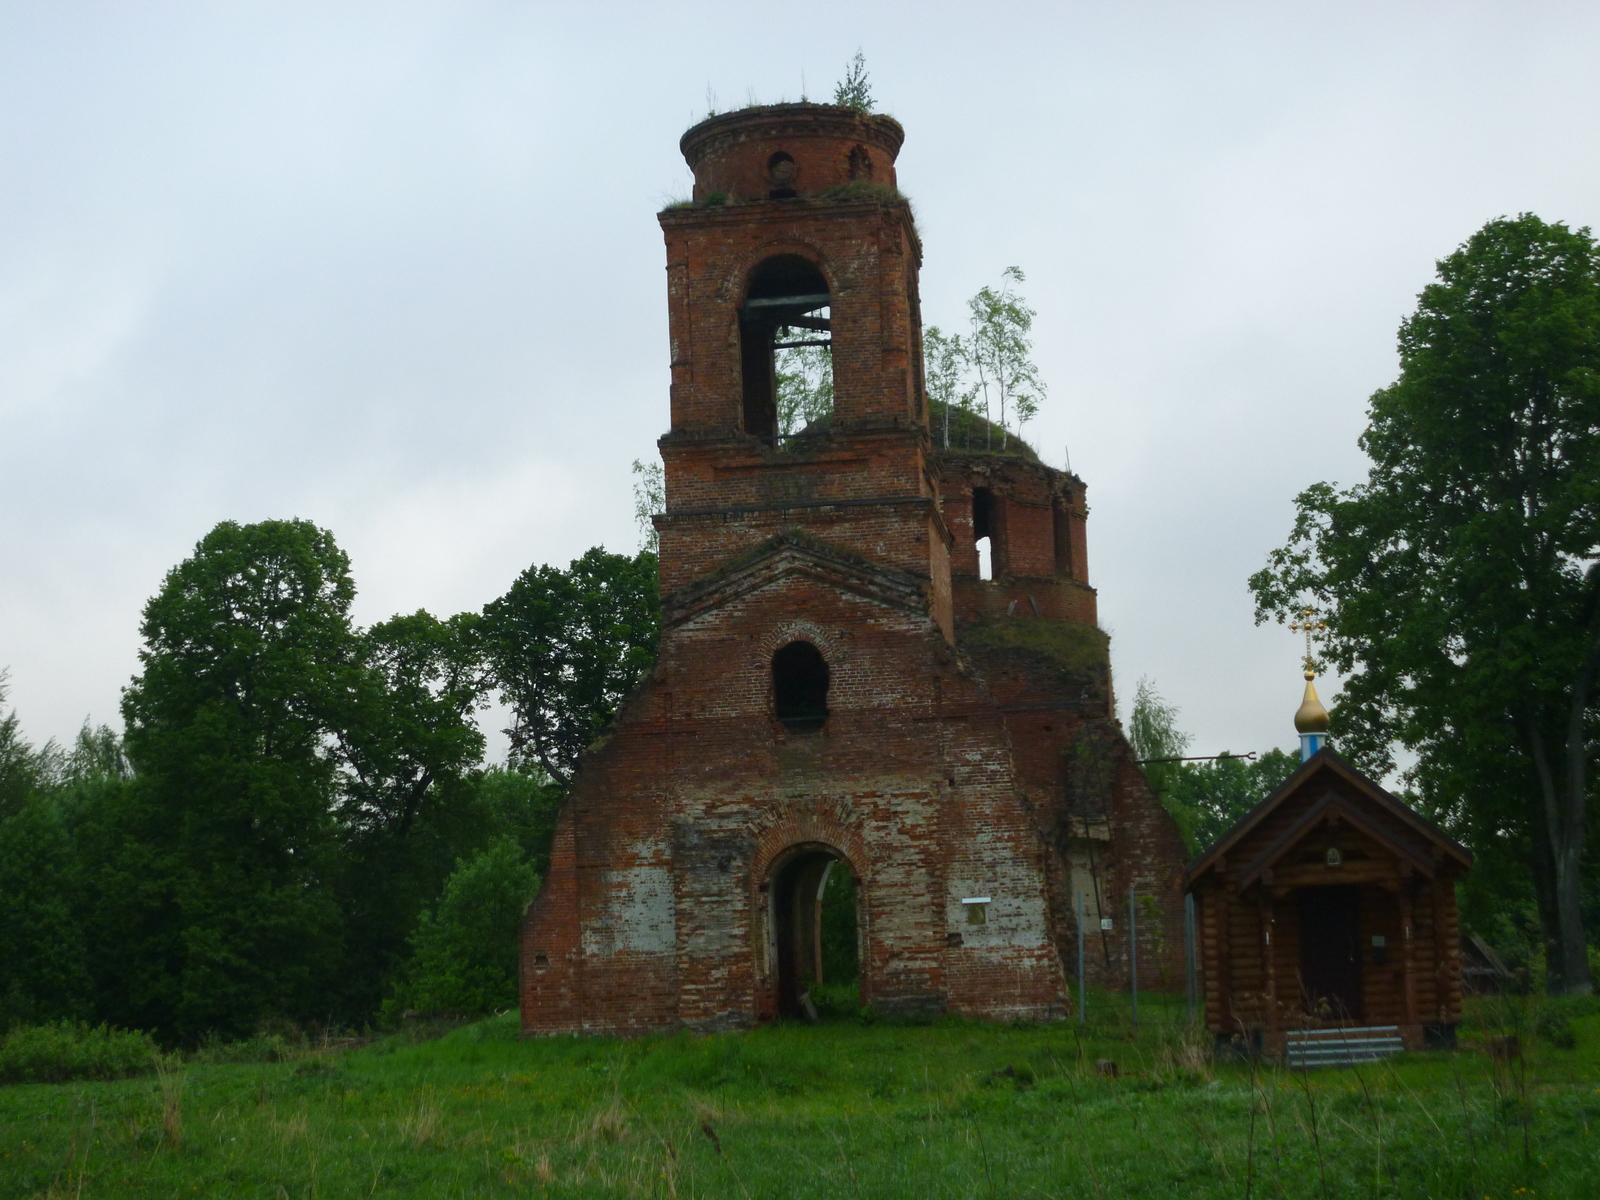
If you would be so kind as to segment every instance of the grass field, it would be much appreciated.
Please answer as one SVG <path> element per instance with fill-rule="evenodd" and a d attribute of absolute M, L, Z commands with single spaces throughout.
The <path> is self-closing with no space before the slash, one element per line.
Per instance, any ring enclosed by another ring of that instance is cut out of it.
<path fill-rule="evenodd" d="M 1464 1200 L 1600 1196 L 1600 1016 L 1575 1020 L 1576 1049 L 1543 1045 L 1524 1028 L 1525 1058 L 1502 1063 L 1472 1046 L 1476 1040 L 1527 1015 L 1480 1001 L 1459 1052 L 1406 1056 L 1366 1068 L 1290 1073 L 1264 1064 L 1212 1063 L 1172 1014 L 1151 1010 L 1137 1034 L 1114 998 L 1094 1004 L 1103 1024 L 1001 1027 L 951 1020 L 924 1027 L 836 1023 L 703 1037 L 519 1041 L 510 1015 L 411 1045 L 400 1038 L 273 1063 L 168 1065 L 160 1075 L 110 1082 L 0 1087 L 0 1197 L 662 1196 L 751 1198 L 850 1197 L 1458 1197 Z M 1098 1059 L 1116 1060 L 1120 1078 L 1098 1074 Z"/>

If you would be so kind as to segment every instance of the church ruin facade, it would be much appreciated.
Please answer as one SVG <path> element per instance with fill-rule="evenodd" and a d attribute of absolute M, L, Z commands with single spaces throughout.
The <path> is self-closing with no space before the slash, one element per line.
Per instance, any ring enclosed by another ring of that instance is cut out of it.
<path fill-rule="evenodd" d="M 803 1012 L 822 971 L 819 925 L 824 887 L 853 890 L 860 1002 L 888 1014 L 958 1013 L 993 1019 L 1050 1019 L 1070 1012 L 1080 895 L 1085 901 L 1091 985 L 1126 986 L 1131 963 L 1126 918 L 1130 893 L 1137 907 L 1141 988 L 1182 983 L 1184 848 L 1176 825 L 1151 794 L 1115 722 L 1108 653 L 1088 579 L 1083 481 L 1040 463 L 1025 446 L 946 449 L 933 434 L 923 380 L 918 278 L 923 250 L 894 170 L 904 131 L 893 119 L 820 104 L 751 108 L 702 121 L 681 140 L 695 179 L 693 201 L 664 211 L 672 374 L 670 430 L 660 439 L 667 503 L 658 517 L 663 624 L 658 661 L 581 764 L 559 820 L 548 877 L 521 930 L 521 1017 L 525 1034 L 731 1029 Z M 780 420 L 775 356 L 797 339 L 828 345 L 834 386 L 832 414 L 788 433 Z"/>

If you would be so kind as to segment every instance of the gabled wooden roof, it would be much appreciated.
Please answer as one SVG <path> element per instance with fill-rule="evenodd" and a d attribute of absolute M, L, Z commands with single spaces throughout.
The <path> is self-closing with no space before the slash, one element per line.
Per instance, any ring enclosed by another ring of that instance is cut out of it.
<path fill-rule="evenodd" d="M 1234 864 L 1236 886 L 1246 887 L 1333 814 L 1381 844 L 1428 877 L 1435 873 L 1436 864 L 1453 860 L 1462 870 L 1472 866 L 1472 853 L 1326 746 L 1309 760 L 1208 849 L 1191 862 L 1186 873 L 1186 887 L 1192 885 L 1251 836 L 1284 805 L 1314 796 L 1306 810 L 1265 846 L 1250 847 L 1249 861 Z"/>

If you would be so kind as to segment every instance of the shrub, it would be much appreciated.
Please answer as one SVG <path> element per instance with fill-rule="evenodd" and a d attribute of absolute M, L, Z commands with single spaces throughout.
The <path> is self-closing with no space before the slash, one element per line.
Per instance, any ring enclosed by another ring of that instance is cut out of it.
<path fill-rule="evenodd" d="M 1534 1026 L 1541 1039 L 1554 1048 L 1568 1050 L 1576 1048 L 1578 1036 L 1571 1023 L 1575 1019 L 1600 1014 L 1600 997 L 1590 995 L 1550 997 L 1541 1004 Z"/>
<path fill-rule="evenodd" d="M 52 1024 L 16 1027 L 0 1041 L 0 1083 L 40 1083 L 84 1079 L 115 1079 L 154 1070 L 159 1050 L 148 1033 L 64 1021 Z"/>
<path fill-rule="evenodd" d="M 190 1061 L 209 1064 L 228 1063 L 284 1062 L 305 1054 L 303 1043 L 297 1044 L 280 1033 L 263 1031 L 250 1038 L 234 1041 L 228 1041 L 214 1037 L 205 1039 L 189 1057 Z"/>
<path fill-rule="evenodd" d="M 539 876 L 512 837 L 501 837 L 472 859 L 459 860 L 435 908 L 424 911 L 411 941 L 413 952 L 406 979 L 389 1005 L 390 1012 L 407 1007 L 423 1013 L 481 1014 L 516 1003 L 518 932 L 522 914 L 540 886 Z"/>

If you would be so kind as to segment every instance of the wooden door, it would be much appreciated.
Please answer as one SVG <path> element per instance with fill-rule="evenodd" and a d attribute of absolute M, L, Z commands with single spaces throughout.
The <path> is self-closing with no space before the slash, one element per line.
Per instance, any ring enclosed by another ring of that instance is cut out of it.
<path fill-rule="evenodd" d="M 1354 885 L 1303 887 L 1297 894 L 1302 1002 L 1307 1013 L 1332 1019 L 1359 1022 L 1365 1018 L 1362 976 L 1360 909 L 1360 888 Z"/>

